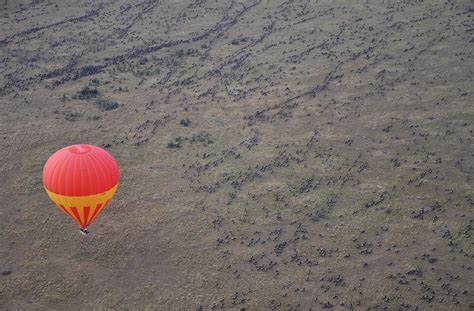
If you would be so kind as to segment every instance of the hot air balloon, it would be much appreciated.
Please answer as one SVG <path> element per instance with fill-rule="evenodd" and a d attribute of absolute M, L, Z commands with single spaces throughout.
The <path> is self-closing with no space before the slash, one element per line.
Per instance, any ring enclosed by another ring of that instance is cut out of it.
<path fill-rule="evenodd" d="M 45 190 L 52 201 L 71 218 L 79 225 L 82 233 L 87 234 L 89 225 L 104 208 L 111 199 L 117 190 L 119 179 L 119 171 L 116 161 L 112 155 L 103 149 L 96 146 L 84 144 L 78 144 L 65 147 L 52 154 L 45 164 L 43 171 L 43 182 Z"/>

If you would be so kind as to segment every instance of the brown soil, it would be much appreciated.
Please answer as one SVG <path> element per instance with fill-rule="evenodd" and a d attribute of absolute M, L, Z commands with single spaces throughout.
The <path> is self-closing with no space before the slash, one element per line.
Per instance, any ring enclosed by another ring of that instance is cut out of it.
<path fill-rule="evenodd" d="M 474 307 L 473 182 L 473 10 L 471 1 L 236 1 L 89 1 L 4 1 L 0 6 L 0 212 L 0 310 L 296 310 L 347 309 L 362 310 L 467 310 Z M 57 149 L 75 143 L 91 143 L 106 148 L 116 157 L 122 173 L 118 194 L 90 227 L 91 236 L 80 235 L 77 226 L 50 202 L 42 187 L 41 172 L 46 159 Z"/>

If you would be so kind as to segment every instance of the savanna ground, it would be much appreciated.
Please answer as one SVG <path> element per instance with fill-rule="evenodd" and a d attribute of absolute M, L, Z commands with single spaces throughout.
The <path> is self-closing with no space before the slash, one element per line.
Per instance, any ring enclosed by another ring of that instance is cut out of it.
<path fill-rule="evenodd" d="M 4 310 L 145 310 L 300 310 L 343 309 L 398 310 L 465 310 L 474 308 L 473 181 L 473 11 L 471 1 L 298 1 L 235 1 L 1 1 L 0 10 L 0 308 Z M 76 225 L 51 203 L 42 187 L 41 172 L 46 159 L 58 148 L 78 142 L 103 146 L 116 157 L 122 173 L 118 194 L 91 226 L 92 236 L 81 236 Z"/>

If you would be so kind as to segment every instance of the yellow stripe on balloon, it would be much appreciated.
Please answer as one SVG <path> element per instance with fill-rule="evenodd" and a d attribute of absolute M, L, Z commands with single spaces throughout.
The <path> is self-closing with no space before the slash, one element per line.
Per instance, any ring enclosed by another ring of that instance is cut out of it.
<path fill-rule="evenodd" d="M 56 205 L 62 209 L 77 223 L 82 226 L 86 226 L 93 220 L 92 216 L 93 217 L 97 216 L 96 209 L 102 209 L 107 202 L 112 198 L 116 191 L 118 184 L 110 189 L 102 193 L 93 195 L 85 196 L 69 196 L 59 195 L 53 192 L 51 192 L 45 189 L 47 193 L 50 198 Z M 88 207 L 86 206 L 90 207 L 89 213 L 86 218 L 84 207 Z M 75 211 L 73 210 L 75 207 Z"/>
<path fill-rule="evenodd" d="M 105 192 L 98 194 L 86 196 L 65 196 L 56 194 L 45 189 L 51 199 L 57 204 L 62 204 L 65 206 L 89 206 L 98 204 L 106 201 L 111 199 L 115 193 L 117 188 L 118 184 Z"/>

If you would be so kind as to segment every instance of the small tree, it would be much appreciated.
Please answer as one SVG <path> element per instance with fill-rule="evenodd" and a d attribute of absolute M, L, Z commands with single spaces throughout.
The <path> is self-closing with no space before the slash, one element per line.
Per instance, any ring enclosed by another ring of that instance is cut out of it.
<path fill-rule="evenodd" d="M 181 125 L 185 127 L 188 127 L 190 125 L 191 121 L 187 118 L 186 119 L 182 119 L 180 122 Z"/>

